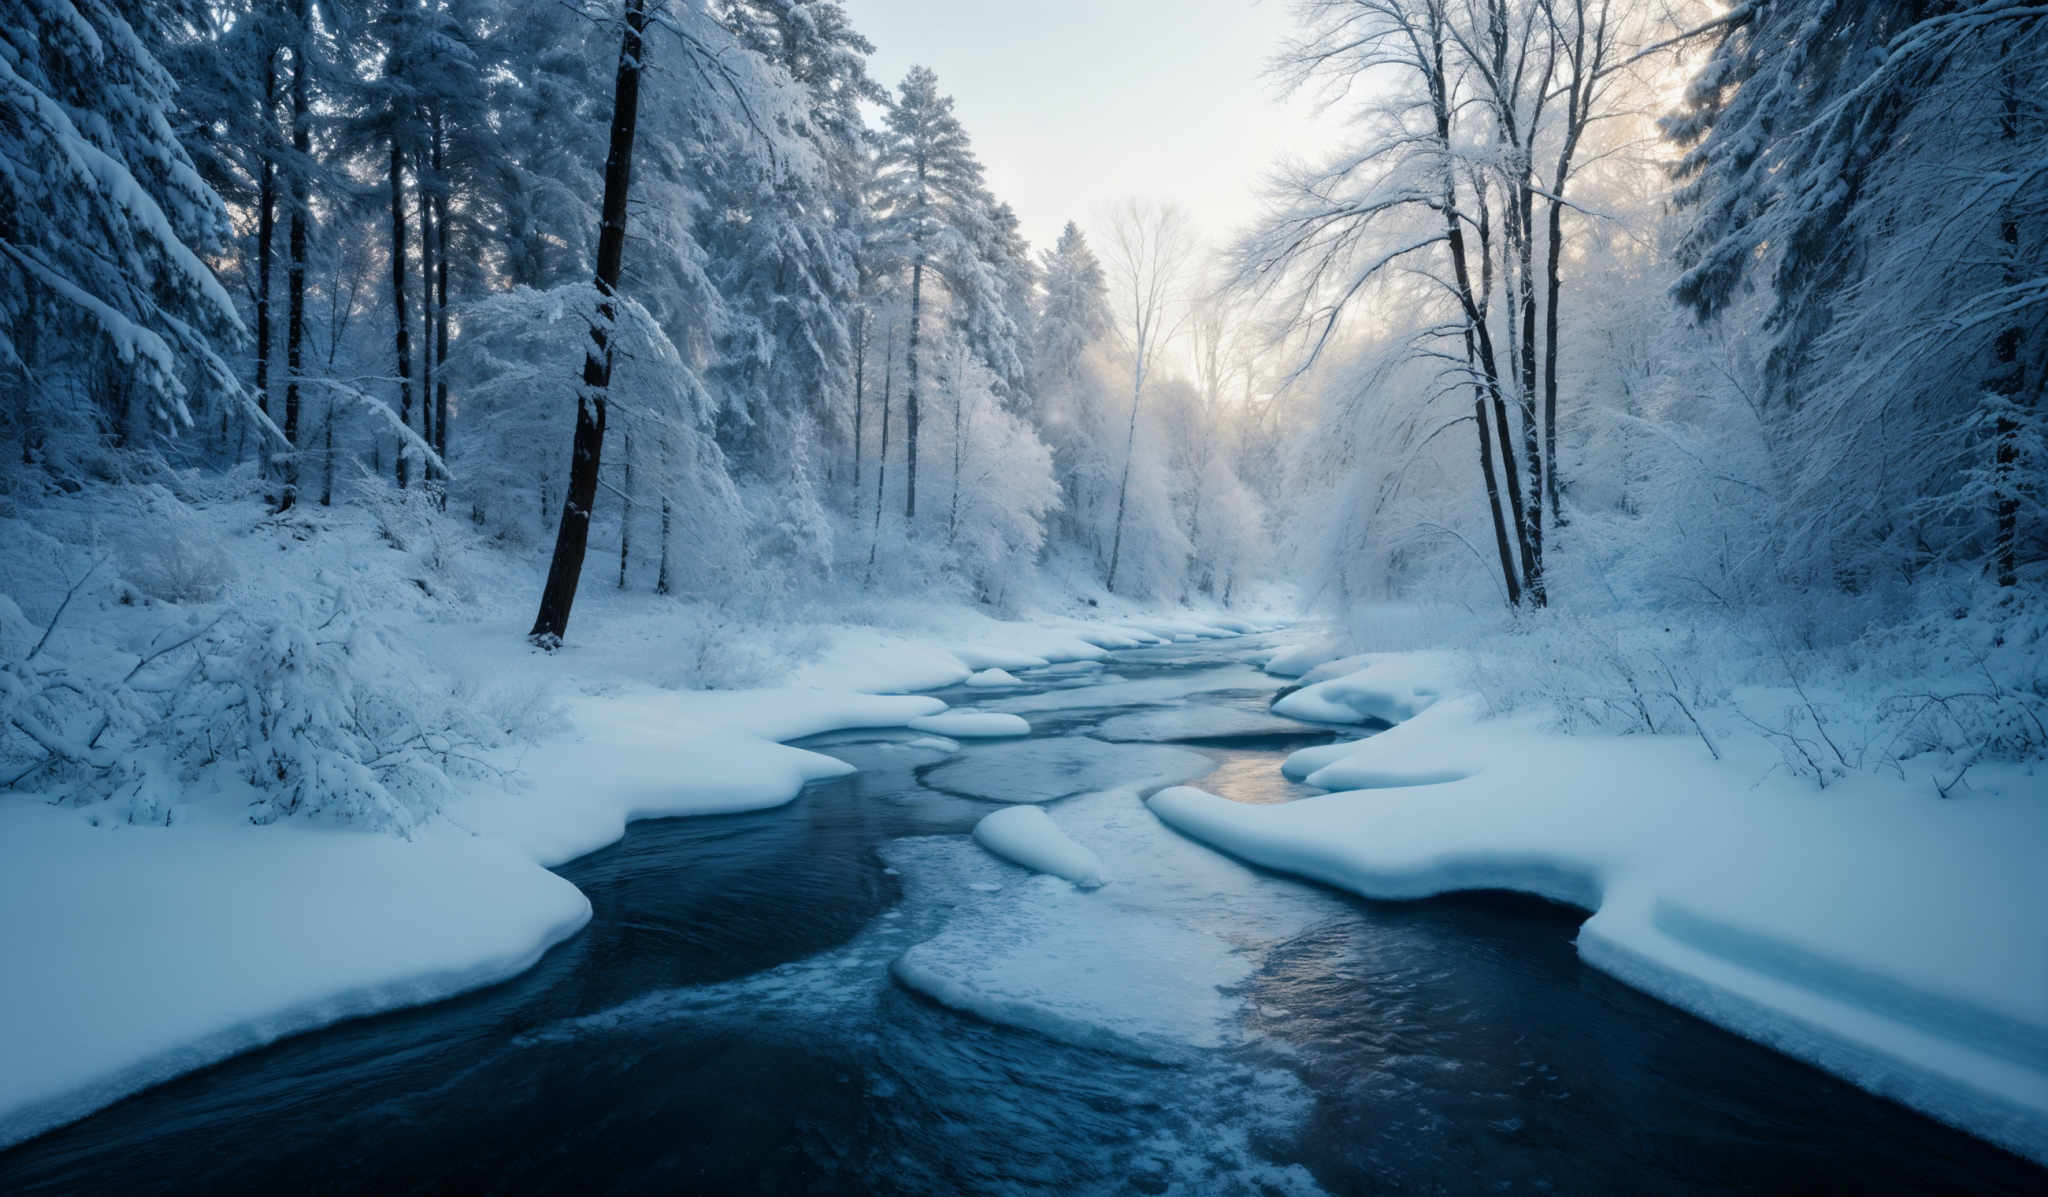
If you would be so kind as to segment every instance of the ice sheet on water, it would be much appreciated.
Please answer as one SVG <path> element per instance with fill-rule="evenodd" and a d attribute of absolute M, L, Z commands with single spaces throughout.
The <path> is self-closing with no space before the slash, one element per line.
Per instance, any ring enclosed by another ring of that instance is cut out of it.
<path fill-rule="evenodd" d="M 1271 689 L 1271 680 L 1249 664 L 1234 664 L 1211 669 L 1188 670 L 1156 678 L 1108 681 L 1098 684 L 1003 698 L 986 704 L 990 709 L 1020 713 L 1083 708 L 1171 704 L 1195 694 L 1238 689 Z"/>
<path fill-rule="evenodd" d="M 1327 732 L 1328 728 L 1303 723 L 1258 711 L 1220 706 L 1201 705 L 1136 711 L 1112 717 L 1098 725 L 1093 734 L 1104 740 L 1134 742 L 1159 742 Z"/>
<path fill-rule="evenodd" d="M 1120 786 L 1159 786 L 1200 777 L 1214 766 L 1207 756 L 1187 750 L 1155 745 L 1114 745 L 1086 737 L 1071 736 L 1032 740 L 989 746 L 946 761 L 925 771 L 921 780 L 928 786 L 962 796 L 1007 803 L 1041 803 Z"/>

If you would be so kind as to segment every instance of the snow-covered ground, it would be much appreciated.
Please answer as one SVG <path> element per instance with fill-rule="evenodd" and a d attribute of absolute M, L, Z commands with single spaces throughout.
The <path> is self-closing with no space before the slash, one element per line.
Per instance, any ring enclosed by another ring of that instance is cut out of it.
<path fill-rule="evenodd" d="M 286 1035 L 383 1010 L 431 1001 L 515 975 L 589 919 L 588 900 L 547 868 L 615 841 L 632 818 L 752 811 L 790 801 L 806 782 L 848 772 L 848 764 L 780 742 L 846 728 L 912 726 L 943 736 L 1025 735 L 1025 718 L 989 710 L 957 711 L 912 691 L 960 683 L 977 672 L 1095 661 L 1111 648 L 1238 633 L 1251 625 L 1235 618 L 1102 610 L 1002 621 L 961 605 L 899 603 L 862 626 L 796 618 L 751 621 L 589 583 L 567 646 L 552 655 L 530 650 L 521 639 L 533 592 L 530 564 L 471 546 L 458 553 L 395 545 L 357 514 L 305 512 L 327 522 L 309 549 L 279 553 L 302 532 L 248 504 L 222 504 L 197 532 L 231 581 L 214 602 L 246 609 L 345 584 L 379 613 L 385 639 L 415 651 L 396 660 L 413 675 L 375 682 L 445 691 L 472 705 L 518 709 L 523 732 L 470 746 L 455 786 L 403 837 L 300 818 L 252 826 L 246 790 L 169 793 L 159 802 L 48 802 L 10 794 L 0 810 L 0 1148 L 77 1118 L 139 1089 Z M 79 661 L 119 654 L 186 612 L 89 577 L 53 639 Z M 45 621 L 81 565 L 48 541 L 52 561 L 18 562 L 4 589 Z"/>
<path fill-rule="evenodd" d="M 2042 1162 L 2048 1162 L 2048 798 L 2042 777 L 2030 765 L 1977 763 L 1967 792 L 1940 798 L 1937 775 L 1907 763 L 1893 774 L 1846 770 L 1825 787 L 1787 768 L 1780 743 L 1707 711 L 1697 735 L 1563 734 L 1553 713 L 1532 705 L 1498 716 L 1469 685 L 1470 665 L 1443 651 L 1372 654 L 1309 668 L 1336 649 L 1282 653 L 1273 670 L 1310 682 L 1275 705 L 1277 713 L 1341 723 L 1395 721 L 1394 728 L 1366 739 L 1296 752 L 1285 772 L 1335 792 L 1282 805 L 1241 805 L 1186 786 L 1152 796 L 1150 809 L 1177 830 L 1246 860 L 1382 899 L 1417 898 L 1459 889 L 1520 889 L 1594 912 L 1578 938 L 1586 962 L 1693 1013 Z"/>

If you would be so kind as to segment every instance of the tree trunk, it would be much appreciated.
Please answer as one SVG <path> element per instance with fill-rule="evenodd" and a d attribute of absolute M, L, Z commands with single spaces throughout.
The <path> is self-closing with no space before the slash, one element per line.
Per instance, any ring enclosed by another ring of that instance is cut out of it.
<path fill-rule="evenodd" d="M 612 364 L 610 340 L 615 311 L 612 301 L 620 276 L 627 221 L 627 194 L 630 181 L 648 0 L 627 0 L 606 166 L 595 284 L 600 297 L 583 368 L 572 448 L 571 474 L 548 576 L 530 638 L 544 648 L 558 647 L 567 627 L 587 547 L 590 520 L 596 494 L 606 417 L 606 399 Z"/>
<path fill-rule="evenodd" d="M 617 585 L 620 590 L 627 590 L 631 536 L 631 521 L 633 506 L 632 489 L 632 476 L 633 458 L 630 430 L 624 434 L 622 449 L 623 476 L 620 490 L 621 504 L 620 550 Z"/>
<path fill-rule="evenodd" d="M 951 545 L 956 537 L 963 455 L 965 398 L 963 390 L 956 378 L 953 389 L 955 401 L 954 408 L 952 479 L 948 523 L 948 544 Z"/>
<path fill-rule="evenodd" d="M 1476 360 L 1480 373 L 1473 386 L 1481 396 L 1474 413 L 1483 424 L 1490 404 L 1498 434 L 1507 485 L 1506 510 L 1511 514 L 1525 575 L 1531 564 L 1520 489 L 1501 388 L 1498 362 L 1481 302 L 1474 295 L 1461 213 L 1458 204 L 1454 168 L 1447 165 L 1442 181 L 1443 193 L 1440 203 L 1454 275 L 1454 291 L 1464 317 L 1468 364 Z M 1437 139 L 1448 156 L 1451 143 L 1451 113 L 1448 75 L 1445 70 L 1440 10 L 1431 9 L 1428 82 Z M 1504 582 L 1511 604 L 1520 605 L 1521 588 L 1510 557 L 1503 555 Z M 1487 458 L 1487 430 L 1481 429 L 1484 482 L 1490 494 L 1497 494 L 1495 477 Z"/>
<path fill-rule="evenodd" d="M 855 496 L 856 517 L 861 491 L 861 457 L 863 444 L 864 390 L 864 372 L 870 317 L 870 311 L 863 305 L 857 316 L 855 343 L 855 382 L 853 422 L 852 469 L 852 486 Z"/>
<path fill-rule="evenodd" d="M 263 69 L 263 109 L 260 115 L 259 128 L 261 161 L 258 190 L 257 269 L 255 380 L 259 409 L 267 416 L 270 411 L 270 356 L 272 343 L 271 286 L 275 216 L 277 193 L 276 142 L 273 127 L 276 103 L 276 54 L 273 46 L 266 54 Z M 269 484 L 272 467 L 267 431 L 260 439 L 259 455 L 262 459 L 265 487 Z"/>
<path fill-rule="evenodd" d="M 1112 552 L 1105 584 L 1106 588 L 1113 593 L 1120 560 L 1121 538 L 1126 509 L 1128 485 L 1135 445 L 1135 429 L 1143 381 L 1143 366 L 1141 362 L 1137 368 L 1127 432 L 1127 447 L 1120 482 L 1114 527 Z"/>
<path fill-rule="evenodd" d="M 658 572 L 655 591 L 659 595 L 669 595 L 672 591 L 672 582 L 670 568 L 670 548 L 672 521 L 671 502 L 665 495 L 660 501 L 660 536 Z"/>
<path fill-rule="evenodd" d="M 436 253 L 434 211 L 430 198 L 434 183 L 424 153 L 417 166 L 420 238 L 420 276 L 421 288 L 420 427 L 423 441 L 430 445 L 434 442 L 434 412 L 431 399 L 435 381 L 435 364 L 433 352 L 434 306 L 434 274 Z M 423 478 L 431 485 L 435 480 L 435 471 L 431 463 L 423 463 Z"/>
<path fill-rule="evenodd" d="M 302 401 L 301 386 L 305 332 L 305 297 L 308 248 L 308 210 L 311 200 L 306 164 L 310 161 L 309 91 L 310 0 L 299 0 L 290 87 L 292 111 L 292 145 L 294 152 L 294 182 L 291 189 L 288 240 L 287 382 L 284 431 L 289 446 L 279 510 L 289 509 L 297 502 L 301 471 L 299 444 Z M 331 417 L 328 428 L 331 452 Z"/>
<path fill-rule="evenodd" d="M 1546 469 L 1539 429 L 1537 382 L 1536 310 L 1533 252 L 1533 184 L 1530 178 L 1527 157 L 1522 158 L 1522 180 L 1516 200 L 1517 307 L 1521 325 L 1518 389 L 1522 419 L 1523 451 L 1528 466 L 1527 525 L 1529 556 L 1524 569 L 1525 588 L 1532 604 L 1540 608 L 1548 603 L 1543 566 L 1544 538 L 1543 488 Z"/>
<path fill-rule="evenodd" d="M 1994 343 L 1995 373 L 1989 390 L 1999 397 L 1994 423 L 1994 553 L 1997 584 L 2002 587 L 2016 586 L 2019 497 L 2019 422 L 2017 407 L 2025 390 L 2025 366 L 2020 353 L 2025 326 L 2017 322 L 2000 332 Z M 2021 99 L 2008 43 L 2002 46 L 2000 140 L 2010 143 L 2017 139 Z M 2004 260 L 2001 280 L 2008 289 L 2019 284 L 2019 227 L 2012 200 L 2008 199 L 2001 214 L 1999 234 Z"/>
<path fill-rule="evenodd" d="M 388 177 L 391 230 L 391 280 L 394 314 L 395 352 L 400 394 L 399 420 L 408 431 L 412 425 L 412 388 L 408 309 L 406 299 L 407 267 L 406 246 L 407 226 L 403 183 L 404 153 L 395 132 L 389 150 Z M 396 454 L 396 482 L 401 489 L 410 485 L 410 449 L 401 437 Z"/>
<path fill-rule="evenodd" d="M 448 199 L 443 175 L 446 137 L 441 113 L 437 109 L 432 115 L 432 165 L 437 181 L 432 199 L 437 242 L 435 324 L 433 353 L 436 365 L 436 380 L 433 398 L 434 414 L 433 447 L 446 467 L 449 435 L 449 389 L 446 369 L 449 341 L 448 301 L 449 293 L 449 240 Z"/>
<path fill-rule="evenodd" d="M 879 538 L 879 530 L 885 502 L 886 469 L 893 395 L 893 341 L 894 329 L 893 324 L 885 340 L 885 370 L 883 408 L 877 474 L 877 496 L 875 504 L 869 557 L 867 563 L 867 578 L 871 581 Z"/>
<path fill-rule="evenodd" d="M 913 266 L 913 275 L 907 365 L 906 435 L 907 455 L 906 480 L 906 521 L 914 521 L 915 515 L 919 420 L 919 356 L 922 276 L 925 268 L 921 248 Z"/>

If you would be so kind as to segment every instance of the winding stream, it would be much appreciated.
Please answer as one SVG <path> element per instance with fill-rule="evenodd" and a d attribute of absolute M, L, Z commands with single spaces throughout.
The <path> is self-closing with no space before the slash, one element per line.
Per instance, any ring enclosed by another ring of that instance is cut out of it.
<path fill-rule="evenodd" d="M 2027 1163 L 1661 1005 L 1581 965 L 1572 950 L 1578 914 L 1505 894 L 1372 904 L 1228 862 L 1160 827 L 1129 793 L 1068 798 L 1047 808 L 1078 839 L 1102 850 L 1117 881 L 1092 895 L 994 861 L 965 836 L 990 803 L 923 784 L 945 753 L 892 730 L 810 740 L 862 770 L 760 814 L 636 823 L 622 841 L 560 870 L 593 899 L 594 922 L 520 978 L 468 997 L 311 1033 L 179 1079 L 0 1156 L 0 1192 L 294 1192 L 1400 1192 L 2039 1191 L 2044 1175 Z M 942 693 L 955 703 L 1021 710 L 1040 739 L 1076 735 L 1175 737 L 1217 763 L 1202 785 L 1241 802 L 1286 801 L 1310 792 L 1277 773 L 1284 753 L 1332 734 L 1262 718 L 1277 682 L 1251 670 L 1272 646 L 1258 637 L 1117 653 L 1105 666 L 1032 671 L 1017 689 Z M 891 965 L 913 949 L 932 971 L 997 1004 L 998 1023 L 943 1005 L 891 978 Z M 1125 784 L 1112 767 L 1066 777 L 1074 786 Z M 977 978 L 1008 967 L 1017 984 L 989 998 Z M 1043 957 L 1056 967 L 1044 983 L 1025 966 Z"/>

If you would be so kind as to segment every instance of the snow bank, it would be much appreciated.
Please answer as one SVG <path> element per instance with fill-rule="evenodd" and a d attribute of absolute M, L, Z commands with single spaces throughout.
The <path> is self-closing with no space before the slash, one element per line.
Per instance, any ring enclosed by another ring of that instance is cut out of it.
<path fill-rule="evenodd" d="M 1513 888 L 1592 910 L 1578 943 L 1588 963 L 1710 1020 L 2043 1162 L 2048 1162 L 2048 869 L 2048 808 L 2039 779 L 1985 765 L 1970 798 L 1941 802 L 1929 787 L 1860 774 L 1824 791 L 1784 773 L 1774 750 L 1759 740 L 1724 742 L 1717 762 L 1697 738 L 1555 735 L 1528 718 L 1482 721 L 1476 700 L 1443 701 L 1413 721 L 1363 741 L 1297 752 L 1287 771 L 1316 785 L 1371 786 L 1270 806 L 1239 805 L 1183 786 L 1153 796 L 1150 809 L 1171 826 L 1244 859 L 1379 898 L 1416 898 L 1458 889 Z M 1407 680 L 1425 675 L 1375 665 L 1366 672 Z"/>
<path fill-rule="evenodd" d="M 1002 668 L 985 668 L 970 675 L 965 684 L 971 687 L 1005 687 L 1019 685 L 1018 679 Z"/>
<path fill-rule="evenodd" d="M 951 738 L 997 738 L 1027 736 L 1031 730 L 1028 721 L 1017 715 L 990 711 L 948 710 L 939 713 L 912 718 L 906 725 L 913 729 Z"/>
<path fill-rule="evenodd" d="M 1100 857 L 1059 829 L 1041 807 L 1026 805 L 996 810 L 979 821 L 972 832 L 976 841 L 991 852 L 1025 868 L 1062 877 L 1082 888 L 1094 889 L 1107 883 Z"/>
<path fill-rule="evenodd" d="M 0 802 L 0 837 L 7 863 L 0 871 L 0 958 L 6 961 L 0 1013 L 0 1148 L 83 1116 L 137 1090 L 282 1037 L 344 1019 L 432 1001 L 516 975 L 587 922 L 591 908 L 579 890 L 504 844 L 442 828 L 414 839 L 286 825 L 257 828 L 242 822 L 165 828 L 91 825 L 89 813 L 26 802 Z"/>

